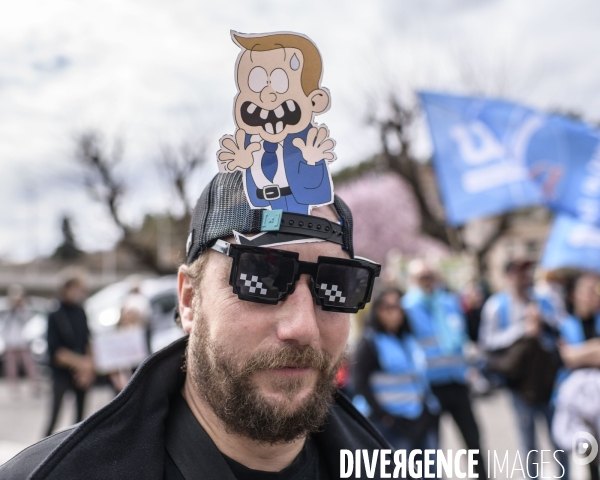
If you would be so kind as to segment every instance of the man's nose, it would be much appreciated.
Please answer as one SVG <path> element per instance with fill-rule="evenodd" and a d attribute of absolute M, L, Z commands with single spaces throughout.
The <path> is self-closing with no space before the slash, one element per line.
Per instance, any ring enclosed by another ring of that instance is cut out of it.
<path fill-rule="evenodd" d="M 271 103 L 275 103 L 277 100 L 277 96 L 276 92 L 272 89 L 270 85 L 267 85 L 260 93 L 260 101 L 266 104 Z"/>
<path fill-rule="evenodd" d="M 318 324 L 318 320 L 315 310 L 315 303 L 310 291 L 310 287 L 307 281 L 302 278 L 298 281 L 293 295 L 288 295 L 281 305 L 283 309 L 282 316 L 277 328 L 278 338 L 282 341 L 294 341 L 301 345 L 309 345 L 318 343 L 320 332 Z"/>

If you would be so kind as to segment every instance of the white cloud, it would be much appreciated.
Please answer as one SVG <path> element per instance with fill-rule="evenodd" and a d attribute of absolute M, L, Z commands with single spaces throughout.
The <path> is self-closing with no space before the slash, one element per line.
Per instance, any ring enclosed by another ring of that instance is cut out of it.
<path fill-rule="evenodd" d="M 103 211 L 62 179 L 73 175 L 70 161 L 72 133 L 93 126 L 113 135 L 123 135 L 127 146 L 127 180 L 134 185 L 127 214 L 134 218 L 145 209 L 163 210 L 173 196 L 162 187 L 152 167 L 161 142 L 175 142 L 191 133 L 208 135 L 214 152 L 220 135 L 232 132 L 233 65 L 238 51 L 230 39 L 229 29 L 250 32 L 289 30 L 303 32 L 315 40 L 323 53 L 325 65 L 324 85 L 332 90 L 333 109 L 318 120 L 327 123 L 337 141 L 338 167 L 363 159 L 377 148 L 377 135 L 364 127 L 365 112 L 378 107 L 367 102 L 365 94 L 381 95 L 390 83 L 409 89 L 419 87 L 463 91 L 473 86 L 543 108 L 554 107 L 577 110 L 594 119 L 600 107 L 597 91 L 600 5 L 592 0 L 540 0 L 524 1 L 427 0 L 366 2 L 357 0 L 313 0 L 212 2 L 192 0 L 89 0 L 85 2 L 25 0 L 13 3 L 0 18 L 0 203 L 0 255 L 22 258 L 52 250 L 58 240 L 59 215 L 66 209 L 76 217 L 76 232 L 87 249 L 107 246 L 117 235 Z M 212 167 L 199 178 L 194 194 L 198 194 L 216 168 Z"/>

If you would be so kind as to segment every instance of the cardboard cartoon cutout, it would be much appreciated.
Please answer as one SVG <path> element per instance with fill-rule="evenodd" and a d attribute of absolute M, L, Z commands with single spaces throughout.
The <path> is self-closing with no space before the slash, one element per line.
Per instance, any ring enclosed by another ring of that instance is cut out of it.
<path fill-rule="evenodd" d="M 333 185 L 328 165 L 336 159 L 334 151 L 335 141 L 329 137 L 328 127 L 314 123 L 314 116 L 328 111 L 331 101 L 329 91 L 320 85 L 323 71 L 320 53 L 312 41 L 303 35 L 289 32 L 262 34 L 243 34 L 232 31 L 232 39 L 241 49 L 236 62 L 236 81 L 238 93 L 234 101 L 234 118 L 237 128 L 234 135 L 225 135 L 220 140 L 221 149 L 217 153 L 220 171 L 225 172 L 242 171 L 247 199 L 252 208 L 278 210 L 295 213 L 310 214 L 313 207 L 333 203 Z"/>

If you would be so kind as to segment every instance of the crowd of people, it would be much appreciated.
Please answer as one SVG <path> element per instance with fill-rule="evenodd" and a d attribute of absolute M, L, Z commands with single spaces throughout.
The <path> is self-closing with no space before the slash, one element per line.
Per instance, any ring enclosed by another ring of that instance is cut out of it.
<path fill-rule="evenodd" d="M 178 270 L 176 323 L 189 337 L 178 339 L 141 364 L 113 364 L 114 391 L 121 390 L 137 365 L 135 378 L 104 408 L 74 428 L 63 430 L 24 450 L 0 468 L 2 478 L 24 478 L 33 475 L 54 479 L 88 477 L 101 478 L 192 478 L 200 472 L 208 478 L 343 478 L 341 469 L 359 469 L 360 455 L 342 467 L 340 453 L 362 452 L 365 459 L 393 448 L 414 458 L 413 450 L 437 450 L 440 443 L 440 417 L 446 412 L 456 424 L 469 451 L 479 451 L 475 465 L 479 478 L 488 478 L 485 449 L 471 394 L 504 387 L 510 392 L 521 442 L 524 473 L 536 478 L 536 417 L 542 417 L 551 428 L 555 459 L 565 471 L 556 478 L 569 478 L 567 451 L 594 448 L 593 442 L 570 443 L 575 434 L 598 438 L 600 424 L 600 352 L 600 275 L 582 272 L 567 289 L 552 274 L 540 275 L 534 286 L 534 263 L 516 257 L 505 264 L 505 288 L 487 298 L 476 283 L 456 294 L 445 283 L 441 274 L 426 261 L 418 258 L 409 264 L 409 285 L 405 293 L 383 283 L 372 296 L 382 266 L 353 254 L 351 212 L 337 196 L 334 207 L 324 207 L 311 216 L 279 211 L 278 248 L 233 243 L 235 233 L 247 227 L 258 243 L 264 239 L 261 224 L 273 216 L 255 217 L 250 229 L 246 219 L 259 213 L 245 204 L 247 215 L 211 195 L 242 199 L 244 182 L 222 172 L 210 182 L 193 212 L 184 265 Z M 76 421 L 82 420 L 86 393 L 99 373 L 99 342 L 91 337 L 83 304 L 87 284 L 81 275 L 69 275 L 61 283 L 58 308 L 48 315 L 48 360 L 52 374 L 51 417 L 45 433 L 53 433 L 64 394 L 72 390 L 77 398 Z M 370 318 L 350 364 L 347 388 L 352 401 L 333 388 L 338 368 L 343 363 L 351 327 L 351 314 L 358 314 L 370 302 Z M 137 287 L 121 298 L 121 315 L 116 331 L 142 327 L 149 307 Z M 14 291 L 8 327 L 13 337 L 25 318 L 23 292 Z M 445 457 L 431 458 L 431 451 L 423 454 L 424 478 L 433 478 Z M 13 361 L 29 362 L 22 343 L 10 341 Z M 389 478 L 382 457 L 379 469 L 370 461 L 377 478 Z M 599 478 L 597 462 L 590 465 L 592 480 Z"/>
<path fill-rule="evenodd" d="M 472 283 L 461 293 L 454 293 L 446 287 L 440 275 L 425 260 L 413 260 L 409 266 L 409 286 L 405 294 L 395 288 L 383 288 L 374 298 L 364 333 L 355 350 L 347 386 L 355 404 L 368 416 L 396 449 L 439 449 L 439 418 L 444 411 L 451 415 L 461 433 L 467 448 L 482 451 L 479 426 L 472 408 L 471 395 L 504 387 L 510 392 L 521 443 L 522 458 L 531 467 L 536 460 L 536 442 L 535 419 L 540 416 L 549 424 L 557 460 L 566 470 L 561 478 L 569 478 L 567 453 L 573 448 L 572 437 L 575 432 L 583 430 L 598 438 L 600 422 L 600 403 L 590 404 L 600 390 L 600 275 L 582 272 L 569 282 L 560 283 L 552 274 L 541 274 L 534 284 L 534 262 L 519 258 L 508 261 L 504 269 L 505 288 L 485 299 L 482 288 Z M 477 463 L 480 479 L 485 475 L 484 455 L 480 455 Z M 592 462 L 589 467 L 592 480 L 599 478 L 597 462 Z"/>
<path fill-rule="evenodd" d="M 345 385 L 355 404 L 365 414 L 396 449 L 438 449 L 440 444 L 440 416 L 446 412 L 452 417 L 462 435 L 466 448 L 479 450 L 477 470 L 481 478 L 486 477 L 486 462 L 477 419 L 472 407 L 473 394 L 487 393 L 497 388 L 506 388 L 510 393 L 523 453 L 529 463 L 535 462 L 536 439 L 535 420 L 539 417 L 547 421 L 555 448 L 567 452 L 573 448 L 571 437 L 577 431 L 589 431 L 596 439 L 600 430 L 600 410 L 590 402 L 600 391 L 600 275 L 580 272 L 567 286 L 551 273 L 540 275 L 534 284 L 534 263 L 516 258 L 505 265 L 505 289 L 486 298 L 483 288 L 473 282 L 456 294 L 447 288 L 440 274 L 426 261 L 418 259 L 409 264 L 409 286 L 405 293 L 392 286 L 382 286 L 373 298 L 362 338 L 356 346 Z M 76 399 L 75 423 L 83 419 L 86 393 L 95 380 L 90 334 L 83 302 L 86 296 L 86 279 L 78 273 L 64 278 L 60 287 L 58 308 L 48 315 L 48 354 L 51 377 L 50 415 L 44 434 L 49 435 L 54 431 L 64 395 L 71 390 Z M 16 386 L 19 365 L 37 385 L 41 377 L 23 335 L 23 327 L 30 316 L 24 290 L 13 285 L 8 292 L 10 307 L 5 314 L 2 330 L 5 347 L 4 365 L 6 378 Z M 144 327 L 151 312 L 148 301 L 140 292 L 139 285 L 133 285 L 122 303 L 121 315 L 117 328 Z M 123 390 L 134 369 L 121 369 L 106 376 L 116 393 Z M 569 477 L 567 453 L 557 452 L 557 459 L 565 469 L 564 479 Z M 590 465 L 591 480 L 600 478 L 596 461 Z"/>

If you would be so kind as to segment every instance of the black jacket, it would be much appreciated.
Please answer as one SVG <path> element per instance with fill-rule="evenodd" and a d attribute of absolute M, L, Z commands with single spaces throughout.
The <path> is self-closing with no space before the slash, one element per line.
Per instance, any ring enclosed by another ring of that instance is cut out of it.
<path fill-rule="evenodd" d="M 61 348 L 65 348 L 81 355 L 85 355 L 89 342 L 90 331 L 88 327 L 86 314 L 82 306 L 69 304 L 61 302 L 59 308 L 48 315 L 47 342 L 51 369 L 54 377 L 70 378 L 73 374 L 66 368 L 57 366 L 54 361 L 54 357 L 57 350 Z"/>
<path fill-rule="evenodd" d="M 68 430 L 53 435 L 24 450 L 0 468 L 0 479 L 5 480 L 74 480 L 163 479 L 165 450 L 165 423 L 171 399 L 181 390 L 185 376 L 181 369 L 187 338 L 179 340 L 148 358 L 136 372 L 127 386 L 113 401 L 81 423 Z M 389 445 L 367 420 L 357 412 L 346 397 L 338 393 L 322 431 L 314 436 L 322 453 L 327 460 L 331 478 L 339 478 L 340 458 L 340 449 L 348 449 L 354 452 L 358 449 L 391 449 Z M 206 469 L 198 477 L 206 480 L 232 478 L 231 472 L 227 471 L 226 462 L 215 460 L 214 451 L 207 450 L 196 452 L 206 459 Z"/>

